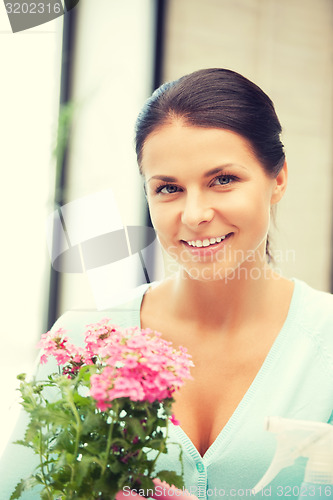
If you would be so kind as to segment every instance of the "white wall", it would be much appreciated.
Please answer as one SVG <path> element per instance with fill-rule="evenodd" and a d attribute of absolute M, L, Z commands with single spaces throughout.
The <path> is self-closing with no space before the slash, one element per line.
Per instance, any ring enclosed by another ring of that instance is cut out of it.
<path fill-rule="evenodd" d="M 68 191 L 65 193 L 67 202 L 107 189 L 112 189 L 124 225 L 144 224 L 144 206 L 145 202 L 134 151 L 134 125 L 136 117 L 144 101 L 151 92 L 154 42 L 154 0 L 98 0 L 98 10 L 95 2 L 80 2 L 78 10 L 78 30 L 76 56 L 74 71 L 73 100 L 77 103 L 78 108 L 73 125 L 69 161 Z M 96 303 L 86 275 L 64 274 L 62 290 L 61 311 L 73 308 L 96 307 Z M 132 286 L 137 284 L 134 276 Z"/>
<path fill-rule="evenodd" d="M 61 42 L 62 18 L 23 32 L 12 33 L 5 9 L 3 4 L 0 8 L 0 45 L 1 79 L 0 106 L 1 111 L 0 128 L 1 145 L 0 152 L 1 181 L 0 185 L 1 263 L 1 317 L 0 330 L 1 352 L 0 374 L 1 406 L 0 452 L 14 420 L 14 410 L 7 412 L 15 397 L 16 375 L 30 370 L 37 355 L 36 344 L 43 330 L 48 298 L 49 259 L 45 236 L 45 222 L 53 202 L 54 163 L 52 153 L 56 132 L 59 95 Z"/>
<path fill-rule="evenodd" d="M 332 252 L 331 243 L 333 198 L 332 116 L 333 112 L 333 2 L 329 0 L 169 0 L 166 53 L 164 80 L 170 80 L 200 68 L 215 67 L 225 67 L 239 72 L 256 82 L 273 100 L 284 130 L 283 136 L 289 167 L 289 185 L 286 194 L 277 211 L 277 230 L 272 229 L 272 244 L 276 254 L 277 266 L 285 275 L 297 277 L 320 289 L 329 290 Z"/>

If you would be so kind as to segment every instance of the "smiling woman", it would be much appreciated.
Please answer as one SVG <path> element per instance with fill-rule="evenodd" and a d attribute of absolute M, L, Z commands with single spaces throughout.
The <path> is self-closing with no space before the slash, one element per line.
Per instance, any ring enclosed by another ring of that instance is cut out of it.
<path fill-rule="evenodd" d="M 161 331 L 165 339 L 185 345 L 194 358 L 193 381 L 187 383 L 176 395 L 174 411 L 182 426 L 174 429 L 169 441 L 182 443 L 185 455 L 185 484 L 191 492 L 205 499 L 210 489 L 235 496 L 230 492 L 250 490 L 267 469 L 275 446 L 264 431 L 265 416 L 271 415 L 332 423 L 333 398 L 332 365 L 329 360 L 332 355 L 333 301 L 331 295 L 313 290 L 301 281 L 287 279 L 275 272 L 269 264 L 268 237 L 271 209 L 282 199 L 287 183 L 287 167 L 283 146 L 280 139 L 281 126 L 270 98 L 256 85 L 233 71 L 214 68 L 199 71 L 163 85 L 148 99 L 136 123 L 136 148 L 139 167 L 143 178 L 152 222 L 162 247 L 179 265 L 179 271 L 162 282 L 148 288 L 140 306 L 141 325 Z M 304 473 L 303 465 L 297 464 L 271 484 L 270 497 L 278 498 L 283 487 L 300 486 Z M 168 454 L 160 458 L 159 467 L 175 469 L 175 452 L 172 448 Z"/>

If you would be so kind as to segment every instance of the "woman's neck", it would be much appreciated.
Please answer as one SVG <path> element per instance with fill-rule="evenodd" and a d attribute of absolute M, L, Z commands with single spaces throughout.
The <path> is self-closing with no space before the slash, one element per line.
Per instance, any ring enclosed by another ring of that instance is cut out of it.
<path fill-rule="evenodd" d="M 257 322 L 259 317 L 264 318 L 273 308 L 277 308 L 287 290 L 292 291 L 292 283 L 275 273 L 265 262 L 261 268 L 261 272 L 251 276 L 247 267 L 243 268 L 231 278 L 222 279 L 214 281 L 202 281 L 193 279 L 182 272 L 173 280 L 169 306 L 172 310 L 172 314 L 180 320 L 189 323 L 193 323 L 197 329 L 205 326 L 205 331 L 224 330 L 230 332 L 238 330 L 243 326 Z"/>

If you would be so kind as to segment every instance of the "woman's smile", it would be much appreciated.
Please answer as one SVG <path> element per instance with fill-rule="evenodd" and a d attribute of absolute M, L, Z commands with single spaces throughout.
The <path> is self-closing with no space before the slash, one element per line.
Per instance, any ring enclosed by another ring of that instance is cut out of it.
<path fill-rule="evenodd" d="M 233 233 L 229 233 L 221 237 L 212 238 L 196 239 L 198 240 L 181 241 L 184 247 L 185 252 L 189 252 L 191 255 L 195 256 L 197 260 L 201 260 L 205 262 L 208 260 L 212 260 L 217 252 L 222 253 L 228 241 L 232 236 Z M 184 256 L 183 258 L 180 260 L 184 260 Z"/>
<path fill-rule="evenodd" d="M 187 244 L 193 247 L 199 248 L 212 246 L 217 244 L 224 240 L 228 235 L 225 235 L 221 237 L 210 237 L 201 239 L 185 241 Z"/>

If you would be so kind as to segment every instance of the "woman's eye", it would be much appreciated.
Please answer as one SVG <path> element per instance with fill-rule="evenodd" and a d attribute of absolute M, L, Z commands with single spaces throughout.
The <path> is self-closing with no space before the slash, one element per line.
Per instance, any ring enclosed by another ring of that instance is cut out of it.
<path fill-rule="evenodd" d="M 230 184 L 234 179 L 235 181 L 235 176 L 227 175 L 220 175 L 222 176 L 218 176 L 214 181 L 213 184 L 218 185 L 226 185 Z"/>
<path fill-rule="evenodd" d="M 177 192 L 178 191 L 178 187 L 174 185 L 161 185 L 163 186 L 159 186 L 156 191 L 157 193 L 168 194 L 173 194 Z"/>

